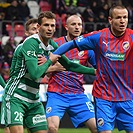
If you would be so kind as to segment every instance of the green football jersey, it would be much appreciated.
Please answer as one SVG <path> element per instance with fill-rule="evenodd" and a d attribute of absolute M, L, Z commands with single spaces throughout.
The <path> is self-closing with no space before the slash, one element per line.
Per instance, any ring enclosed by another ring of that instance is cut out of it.
<path fill-rule="evenodd" d="M 0 76 L 0 84 L 4 89 L 5 85 L 5 82 L 1 75 Z"/>
<path fill-rule="evenodd" d="M 10 77 L 5 88 L 5 92 L 4 97 L 8 100 L 13 97 L 15 97 L 28 102 L 31 103 L 38 102 L 39 100 L 39 86 L 41 78 L 42 75 L 42 77 L 44 76 L 47 69 L 52 63 L 49 59 L 48 59 L 46 63 L 40 66 L 38 66 L 38 58 L 37 58 L 39 54 L 46 56 L 48 56 L 49 52 L 54 50 L 54 47 L 55 43 L 52 43 L 52 40 L 49 40 L 49 44 L 47 47 L 43 44 L 39 38 L 38 34 L 36 34 L 29 37 L 21 44 L 16 48 L 13 56 L 12 63 L 10 70 Z"/>

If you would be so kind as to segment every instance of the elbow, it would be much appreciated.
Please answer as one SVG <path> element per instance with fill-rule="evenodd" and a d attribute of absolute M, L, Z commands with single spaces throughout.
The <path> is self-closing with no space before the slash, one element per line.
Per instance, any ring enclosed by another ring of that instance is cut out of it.
<path fill-rule="evenodd" d="M 30 73 L 30 78 L 33 80 L 37 80 L 39 78 L 37 74 L 33 73 L 31 75 Z"/>

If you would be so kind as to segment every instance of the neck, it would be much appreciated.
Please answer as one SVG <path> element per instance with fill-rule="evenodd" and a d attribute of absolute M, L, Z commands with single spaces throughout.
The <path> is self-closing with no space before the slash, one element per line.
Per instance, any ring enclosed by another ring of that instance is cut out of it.
<path fill-rule="evenodd" d="M 42 41 L 45 46 L 48 46 L 48 43 L 49 39 L 45 37 L 42 37 L 39 33 L 39 37 L 41 41 Z"/>
<path fill-rule="evenodd" d="M 67 41 L 70 41 L 74 39 L 76 37 L 68 35 L 66 37 Z"/>

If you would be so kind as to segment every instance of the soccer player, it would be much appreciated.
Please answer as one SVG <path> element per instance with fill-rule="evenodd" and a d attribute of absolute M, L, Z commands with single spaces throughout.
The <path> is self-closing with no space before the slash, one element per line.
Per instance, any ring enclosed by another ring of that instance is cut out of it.
<path fill-rule="evenodd" d="M 76 39 L 65 44 L 60 46 L 54 53 L 60 55 L 74 48 L 78 48 L 79 50 L 92 49 L 95 51 L 97 70 L 92 93 L 95 98 L 95 103 L 96 119 L 98 131 L 100 133 L 111 133 L 115 125 L 115 121 L 119 131 L 124 130 L 128 133 L 133 133 L 133 66 L 132 68 L 133 61 L 132 56 L 133 58 L 133 30 L 127 28 L 128 20 L 128 10 L 123 6 L 119 5 L 115 5 L 110 8 L 108 20 L 109 20 L 110 26 L 109 28 L 105 28 L 99 31 L 95 31 L 81 36 Z"/>
<path fill-rule="evenodd" d="M 0 85 L 4 88 L 6 84 L 4 80 L 0 74 Z M 4 128 L 4 133 L 10 133 L 10 131 L 8 127 Z M 1 115 L 0 117 L 1 119 Z M 1 112 L 1 111 L 0 110 L 0 112 Z"/>
<path fill-rule="evenodd" d="M 12 60 L 11 70 L 10 73 L 10 77 L 7 83 L 5 88 L 5 92 L 3 96 L 2 107 L 2 124 L 4 124 L 9 127 L 11 132 L 14 133 L 23 133 L 23 125 L 24 125 L 33 133 L 46 133 L 47 131 L 47 124 L 45 115 L 45 111 L 42 104 L 39 99 L 39 92 L 40 78 L 44 76 L 49 66 L 56 62 L 59 59 L 61 63 L 68 65 L 64 68 L 70 70 L 71 70 L 83 73 L 88 73 L 95 74 L 95 70 L 90 68 L 85 67 L 72 62 L 63 56 L 62 56 L 60 60 L 58 55 L 54 55 L 50 52 L 53 52 L 58 47 L 56 43 L 50 38 L 52 38 L 55 31 L 55 24 L 56 26 L 55 16 L 52 12 L 48 11 L 47 12 L 41 13 L 38 18 L 38 25 L 37 23 L 38 30 L 38 34 L 35 34 L 30 36 L 23 42 L 22 46 L 17 48 L 18 52 L 18 55 L 15 50 L 15 53 L 13 54 L 17 54 L 17 57 L 16 61 Z M 44 64 L 38 66 L 38 55 L 41 55 L 47 56 L 47 62 L 46 60 Z"/>
<path fill-rule="evenodd" d="M 6 83 L 5 82 L 1 75 L 0 76 L 0 85 L 4 88 Z"/>
<path fill-rule="evenodd" d="M 47 131 L 47 124 L 44 112 L 44 108 L 42 104 L 39 100 L 39 95 L 38 91 L 39 87 L 39 82 L 37 79 L 43 75 L 51 64 L 57 60 L 59 56 L 54 56 L 50 54 L 50 56 L 48 60 L 43 65 L 39 66 L 38 67 L 38 62 L 37 55 L 36 55 L 41 48 L 39 49 L 38 40 L 33 41 L 32 39 L 28 38 L 23 44 L 22 46 L 17 47 L 16 51 L 15 51 L 10 70 L 10 77 L 5 88 L 5 92 L 3 96 L 2 105 L 2 112 L 1 123 L 4 124 L 9 127 L 11 133 L 23 133 L 23 122 L 24 120 L 24 124 L 30 131 L 31 132 L 42 133 L 46 133 Z M 37 33 L 36 24 L 37 24 L 35 21 L 35 26 L 33 23 L 28 25 L 28 30 L 26 33 L 27 35 Z M 35 30 L 34 32 L 31 30 Z M 29 29 L 32 28 L 34 29 Z M 51 37 L 50 35 L 49 38 Z"/>
<path fill-rule="evenodd" d="M 49 132 L 52 133 L 57 133 L 58 131 L 60 121 L 64 115 L 65 111 L 68 113 L 73 123 L 73 124 L 76 128 L 84 125 L 84 124 L 90 129 L 92 133 L 97 133 L 96 126 L 94 111 L 94 109 L 93 105 L 86 95 L 84 94 L 83 81 L 83 74 L 78 74 L 74 72 L 67 71 L 63 71 L 61 72 L 53 72 L 49 78 L 50 78 L 48 84 L 47 95 L 48 97 L 46 107 L 46 116 L 48 124 Z M 67 42 L 77 37 L 81 34 L 82 30 L 82 22 L 81 18 L 77 15 L 73 15 L 69 17 L 68 16 L 66 23 L 67 36 L 63 36 L 55 40 L 59 46 L 66 42 Z M 86 66 L 88 61 L 95 67 L 96 67 L 95 56 L 93 50 L 89 50 L 78 52 L 78 48 L 77 50 L 76 48 L 66 53 L 66 56 L 73 62 L 75 62 Z"/>

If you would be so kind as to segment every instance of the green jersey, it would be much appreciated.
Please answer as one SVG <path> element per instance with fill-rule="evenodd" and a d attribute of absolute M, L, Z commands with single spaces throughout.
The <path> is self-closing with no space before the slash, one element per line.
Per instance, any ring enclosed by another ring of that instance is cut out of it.
<path fill-rule="evenodd" d="M 34 35 L 29 37 L 25 40 L 23 44 L 18 45 L 18 46 L 15 51 L 13 56 L 12 63 L 10 70 L 10 77 L 5 88 L 5 92 L 4 96 L 6 100 L 9 100 L 10 98 L 15 97 L 30 103 L 38 102 L 39 100 L 39 81 L 41 80 L 40 77 L 45 75 L 45 73 L 48 68 L 52 63 L 49 59 L 48 59 L 46 63 L 40 66 L 38 66 L 38 54 L 44 53 L 47 54 L 49 50 L 52 50 L 53 48 L 50 39 L 49 44 L 46 48 L 39 38 L 40 37 L 36 34 Z"/>
<path fill-rule="evenodd" d="M 51 64 L 52 64 L 51 60 L 48 59 L 43 65 L 39 66 L 38 65 L 38 55 L 40 55 L 40 54 L 48 58 L 49 52 L 51 52 L 55 51 L 58 47 L 56 43 L 52 40 L 49 40 L 48 46 L 45 46 L 40 39 L 38 35 L 39 34 L 34 34 L 26 39 L 23 43 L 18 46 L 15 51 L 14 54 L 10 71 L 10 77 L 5 88 L 5 95 L 4 93 L 5 100 L 9 100 L 10 98 L 15 97 L 19 99 L 23 100 L 30 103 L 34 103 L 39 101 L 39 89 L 40 77 L 42 77 L 44 76 L 46 71 Z M 81 64 L 74 63 L 70 61 L 64 56 L 62 56 L 59 60 L 59 61 L 66 69 L 67 70 L 82 73 L 93 74 L 94 76 L 94 70 L 93 68 L 89 68 L 79 65 Z"/>
<path fill-rule="evenodd" d="M 5 82 L 1 75 L 0 76 L 0 84 L 4 89 L 5 85 Z"/>

